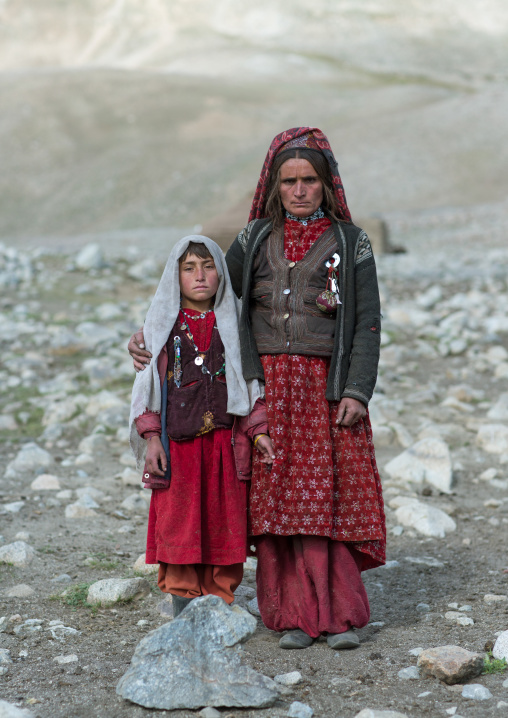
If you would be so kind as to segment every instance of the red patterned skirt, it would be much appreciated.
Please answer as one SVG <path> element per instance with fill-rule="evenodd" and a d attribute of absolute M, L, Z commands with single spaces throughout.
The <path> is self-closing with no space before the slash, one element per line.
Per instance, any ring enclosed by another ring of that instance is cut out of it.
<path fill-rule="evenodd" d="M 370 422 L 367 416 L 349 428 L 336 425 L 338 402 L 328 402 L 325 397 L 329 360 L 316 357 L 282 354 L 261 356 L 264 369 L 269 430 L 273 443 L 276 457 L 271 471 L 259 461 L 259 452 L 253 451 L 253 469 L 249 505 L 249 532 L 251 536 L 270 534 L 282 536 L 301 535 L 323 536 L 338 541 L 351 543 L 363 556 L 361 571 L 384 563 L 386 542 L 385 520 L 380 479 L 376 464 Z"/>

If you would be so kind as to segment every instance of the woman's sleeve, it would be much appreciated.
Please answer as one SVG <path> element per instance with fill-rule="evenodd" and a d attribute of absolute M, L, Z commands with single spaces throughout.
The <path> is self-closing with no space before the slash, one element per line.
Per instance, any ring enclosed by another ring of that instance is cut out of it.
<path fill-rule="evenodd" d="M 225 258 L 234 292 L 238 297 L 242 297 L 243 269 L 244 261 L 246 249 L 252 228 L 256 220 L 252 220 L 238 235 L 226 254 Z"/>
<path fill-rule="evenodd" d="M 379 293 L 375 263 L 371 246 L 366 233 L 362 231 L 358 239 L 355 255 L 355 326 L 348 374 L 345 388 L 341 396 L 357 399 L 367 406 L 372 396 L 377 377 L 380 349 L 381 317 Z"/>

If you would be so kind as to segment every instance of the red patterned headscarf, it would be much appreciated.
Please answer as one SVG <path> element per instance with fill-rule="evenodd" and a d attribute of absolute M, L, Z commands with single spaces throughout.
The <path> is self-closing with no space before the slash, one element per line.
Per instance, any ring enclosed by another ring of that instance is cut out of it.
<path fill-rule="evenodd" d="M 265 159 L 254 197 L 248 221 L 266 217 L 265 207 L 269 176 L 274 159 L 279 152 L 289 149 L 304 148 L 319 150 L 324 154 L 329 163 L 334 187 L 334 191 L 337 202 L 337 215 L 341 220 L 351 221 L 351 216 L 348 208 L 344 190 L 338 169 L 338 165 L 336 161 L 327 138 L 318 128 L 304 127 L 288 129 L 276 136 L 272 142 Z"/>

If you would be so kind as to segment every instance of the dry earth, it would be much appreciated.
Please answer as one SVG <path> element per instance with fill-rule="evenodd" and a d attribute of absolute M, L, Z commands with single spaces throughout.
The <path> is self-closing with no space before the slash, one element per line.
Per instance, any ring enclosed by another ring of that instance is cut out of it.
<path fill-rule="evenodd" d="M 408 254 L 378 257 L 385 318 L 381 371 L 373 409 L 379 438 L 378 455 L 388 507 L 388 566 L 364 575 L 372 610 L 371 623 L 360 631 L 361 647 L 354 651 L 333 653 L 322 640 L 305 651 L 280 651 L 277 636 L 261 626 L 244 648 L 246 662 L 268 676 L 299 670 L 304 680 L 273 708 L 262 710 L 222 710 L 221 715 L 236 717 L 285 716 L 291 700 L 302 700 L 322 718 L 352 718 L 364 707 L 398 710 L 414 718 L 449 715 L 450 708 L 467 717 L 505 716 L 508 696 L 504 675 L 485 675 L 476 680 L 491 689 L 493 699 L 480 703 L 464 699 L 458 691 L 432 679 L 402 680 L 397 672 L 417 663 L 412 648 L 455 644 L 478 652 L 508 626 L 508 600 L 486 604 L 484 594 L 508 595 L 506 452 L 489 453 L 477 446 L 477 434 L 500 395 L 508 390 L 508 375 L 502 371 L 508 355 L 506 206 L 491 206 L 392 216 L 393 240 L 408 247 Z M 138 718 L 166 714 L 129 704 L 115 695 L 115 687 L 142 636 L 168 619 L 159 613 L 161 596 L 151 575 L 152 594 L 141 601 L 97 609 L 68 603 L 59 596 L 63 590 L 105 578 L 136 575 L 132 565 L 145 548 L 146 501 L 140 499 L 139 486 L 129 485 L 118 475 L 130 464 L 124 423 L 131 379 L 123 348 L 132 328 L 139 324 L 153 288 L 127 275 L 140 258 L 116 259 L 103 269 L 77 271 L 71 258 L 39 251 L 33 259 L 34 279 L 2 291 L 0 328 L 4 346 L 0 376 L 2 416 L 12 416 L 18 428 L 2 431 L 1 458 L 5 467 L 24 443 L 34 441 L 51 454 L 54 464 L 43 472 L 58 476 L 63 493 L 30 489 L 40 467 L 0 482 L 1 547 L 18 539 L 22 531 L 36 556 L 26 569 L 0 563 L 0 616 L 18 616 L 0 636 L 0 647 L 10 650 L 13 662 L 1 680 L 0 696 L 12 703 L 27 706 L 40 718 Z M 454 469 L 453 492 L 444 495 L 428 484 L 393 481 L 384 470 L 385 463 L 426 432 L 436 431 L 449 445 Z M 402 494 L 442 509 L 456 521 L 456 529 L 443 538 L 431 538 L 399 524 L 389 502 Z M 76 501 L 75 490 L 88 486 L 97 490 L 95 516 L 66 519 L 66 507 Z M 470 605 L 474 625 L 459 626 L 444 617 L 450 603 Z M 47 622 L 59 619 L 79 632 L 61 641 L 51 638 Z M 12 627 L 27 619 L 42 619 L 42 630 L 23 637 L 12 633 Z M 107 414 L 106 401 L 95 415 L 91 407 L 105 389 L 120 401 L 116 412 Z M 78 443 L 93 432 L 106 438 L 83 461 Z M 27 598 L 9 597 L 5 591 L 25 583 L 35 592 Z M 66 402 L 76 402 L 68 417 L 57 423 L 55 410 Z M 76 653 L 77 662 L 59 665 L 54 657 Z M 255 587 L 254 570 L 246 569 L 243 587 Z M 462 320 L 448 320 L 447 331 L 439 337 L 441 322 L 458 312 Z M 433 304 L 428 298 L 431 287 L 439 287 L 443 295 Z M 68 586 L 52 580 L 65 572 L 70 577 Z M 131 510 L 121 505 L 124 499 L 135 494 Z M 175 711 L 174 718 L 197 715 L 188 711 Z M 442 404 L 448 397 L 460 397 L 460 401 Z M 449 339 L 464 341 L 447 348 Z"/>

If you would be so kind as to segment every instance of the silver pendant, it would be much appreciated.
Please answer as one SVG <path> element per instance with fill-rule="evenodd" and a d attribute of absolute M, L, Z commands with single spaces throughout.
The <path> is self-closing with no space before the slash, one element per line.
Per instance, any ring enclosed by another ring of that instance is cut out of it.
<path fill-rule="evenodd" d="M 203 359 L 201 356 L 197 356 L 194 361 L 195 365 L 200 366 L 203 364 Z"/>

